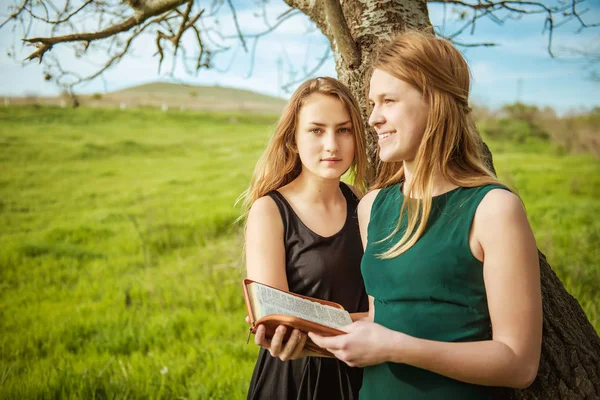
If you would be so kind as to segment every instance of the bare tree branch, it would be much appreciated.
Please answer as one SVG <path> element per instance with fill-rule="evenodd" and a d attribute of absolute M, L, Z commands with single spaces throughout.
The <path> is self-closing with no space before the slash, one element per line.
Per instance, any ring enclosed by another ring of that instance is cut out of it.
<path fill-rule="evenodd" d="M 241 31 L 237 18 L 237 16 L 235 8 L 232 3 L 231 0 L 227 0 L 227 1 L 232 13 L 236 29 L 238 33 L 238 36 L 242 44 L 245 51 L 246 52 L 248 51 L 244 37 L 243 33 Z"/>
<path fill-rule="evenodd" d="M 328 45 L 325 52 L 319 60 L 315 67 L 299 79 L 294 80 L 284 85 L 283 88 L 284 91 L 288 91 L 292 86 L 297 84 L 303 81 L 317 72 L 329 58 L 331 49 Z"/>
<path fill-rule="evenodd" d="M 577 7 L 577 3 L 575 0 L 572 4 L 572 15 L 579 21 L 580 25 L 581 25 L 580 30 L 583 28 L 596 27 L 600 26 L 600 23 L 594 24 L 588 24 L 583 21 L 581 17 L 582 14 L 586 13 L 590 9 L 586 9 L 581 12 L 577 12 L 576 7 Z"/>
<path fill-rule="evenodd" d="M 101 75 L 107 70 L 116 64 L 122 57 L 126 55 L 133 41 L 147 28 L 155 22 L 151 21 L 141 27 L 129 38 L 125 44 L 124 48 L 118 53 L 111 58 L 104 66 L 94 73 L 88 76 L 79 79 L 69 86 L 74 86 L 84 81 L 88 81 L 93 79 Z"/>
<path fill-rule="evenodd" d="M 569 47 L 561 49 L 566 52 L 584 60 L 585 64 L 584 69 L 587 73 L 587 79 L 593 82 L 600 82 L 600 44 L 599 46 L 600 40 L 591 46 L 587 46 L 585 49 L 580 47 L 581 48 Z"/>
<path fill-rule="evenodd" d="M 437 35 L 439 36 L 450 41 L 455 45 L 461 47 L 493 47 L 498 46 L 498 43 L 489 42 L 467 43 L 462 42 L 442 35 Z"/>
<path fill-rule="evenodd" d="M 258 41 L 261 37 L 266 35 L 274 31 L 287 20 L 299 14 L 301 11 L 291 8 L 282 13 L 277 19 L 279 20 L 274 24 L 270 24 L 265 16 L 265 24 L 269 28 L 259 33 L 253 34 L 246 34 L 245 37 L 247 38 L 254 39 L 251 52 L 251 58 L 248 73 L 246 74 L 246 78 L 249 78 L 253 73 L 255 61 L 256 50 L 258 45 Z M 238 36 L 226 36 L 222 38 L 228 39 L 233 38 Z"/>
<path fill-rule="evenodd" d="M 45 52 L 51 49 L 57 43 L 81 41 L 90 42 L 96 40 L 103 39 L 128 30 L 142 23 L 149 18 L 171 10 L 183 4 L 185 0 L 171 0 L 162 2 L 150 3 L 144 3 L 134 0 L 129 0 L 129 3 L 135 11 L 135 14 L 124 21 L 118 24 L 113 25 L 101 31 L 82 33 L 76 33 L 54 37 L 45 37 L 25 38 L 24 41 L 33 45 L 38 49 L 28 56 L 25 60 L 32 60 L 38 58 L 41 63 Z M 154 4 L 154 8 L 147 5 Z"/>
<path fill-rule="evenodd" d="M 164 56 L 161 40 L 165 39 L 171 42 L 174 45 L 173 56 L 172 76 L 174 72 L 177 58 L 176 57 L 181 44 L 181 39 L 184 33 L 194 25 L 202 15 L 204 11 L 204 9 L 199 12 L 195 17 L 189 18 L 193 7 L 193 0 L 188 0 L 188 5 L 183 13 L 177 10 L 174 11 L 181 17 L 181 21 L 178 30 L 176 34 L 166 18 L 164 20 L 171 35 L 168 35 L 161 31 L 158 31 L 156 40 L 157 52 L 160 56 L 158 70 L 160 72 Z M 200 59 L 202 56 L 204 47 L 198 31 L 196 29 L 198 43 L 201 50 L 200 53 Z"/>
<path fill-rule="evenodd" d="M 191 21 L 189 18 L 193 5 L 193 0 L 189 0 L 185 13 L 182 15 L 183 17 L 179 30 L 177 34 L 172 41 L 174 45 L 174 57 L 177 53 L 182 34 L 191 26 L 195 23 L 202 14 L 204 10 L 200 11 Z"/>
<path fill-rule="evenodd" d="M 45 66 L 45 77 L 54 80 L 62 87 L 72 86 L 100 76 L 133 51 L 133 43 L 141 34 L 154 36 L 159 74 L 166 55 L 165 39 L 170 46 L 168 52 L 173 62 L 171 74 L 175 71 L 176 63 L 183 62 L 186 72 L 198 71 L 202 68 L 212 68 L 211 61 L 215 54 L 233 49 L 227 44 L 234 38 L 221 35 L 217 13 L 225 6 L 225 0 L 213 0 L 198 12 L 194 12 L 193 7 L 199 2 L 191 0 L 62 0 L 58 8 L 55 0 L 16 0 L 20 2 L 13 7 L 12 12 L 0 27 L 10 24 L 20 25 L 25 34 L 21 36 L 23 42 L 36 48 L 24 60 L 44 62 L 44 55 L 60 44 L 70 44 L 76 57 L 81 57 L 91 48 L 108 55 L 106 60 L 87 76 L 67 72 L 60 64 L 62 57 L 53 57 Z M 259 38 L 272 32 L 292 17 L 301 12 L 291 7 L 270 24 L 263 2 L 263 20 L 267 29 L 259 33 L 247 35 L 243 34 L 233 0 L 227 0 L 227 6 L 234 20 L 237 32 L 236 38 L 248 53 L 248 39 L 253 39 L 250 57 L 249 75 L 253 72 Z M 40 26 L 50 27 L 50 35 L 46 36 L 38 34 L 30 38 L 29 30 L 34 21 Z M 76 24 L 96 18 L 97 30 L 79 32 Z M 193 40 L 195 56 L 183 46 L 189 46 L 188 38 Z M 12 50 L 8 53 L 14 56 L 18 53 Z M 204 23 L 211 20 L 211 27 Z M 185 4 L 184 10 L 178 8 Z"/>
<path fill-rule="evenodd" d="M 0 29 L 1 29 L 10 21 L 17 18 L 23 11 L 27 5 L 29 1 L 30 0 L 24 0 L 22 4 L 18 7 L 16 11 L 9 16 L 1 25 L 0 23 Z"/>
<path fill-rule="evenodd" d="M 335 41 L 332 45 L 336 46 L 341 54 L 346 64 L 352 68 L 360 64 L 360 51 L 353 39 L 344 16 L 339 0 L 324 0 L 324 5 L 325 15 L 330 25 Z"/>
<path fill-rule="evenodd" d="M 449 35 L 442 35 L 457 45 L 465 47 L 482 46 L 490 46 L 494 44 L 490 43 L 477 43 L 467 44 L 455 41 L 455 38 L 470 28 L 472 34 L 474 33 L 476 22 L 483 17 L 488 17 L 494 22 L 501 25 L 506 19 L 529 14 L 546 14 L 543 31 L 548 34 L 548 41 L 547 50 L 551 57 L 555 57 L 553 50 L 553 37 L 555 29 L 567 23 L 572 20 L 576 19 L 580 24 L 579 31 L 585 28 L 598 27 L 600 23 L 589 24 L 584 21 L 581 16 L 586 13 L 589 9 L 578 11 L 576 6 L 586 0 L 572 0 L 569 2 L 560 2 L 554 6 L 548 5 L 547 2 L 539 1 L 527 1 L 509 0 L 503 1 L 481 0 L 472 1 L 462 0 L 428 0 L 428 3 L 436 3 L 444 5 L 444 21 L 446 11 L 445 7 L 449 4 L 457 6 L 464 10 L 465 9 L 473 11 L 472 17 L 468 18 L 467 22 L 455 32 Z M 502 18 L 497 16 L 495 13 L 503 11 L 507 13 L 506 17 Z M 554 20 L 558 17 L 563 17 L 561 21 L 557 22 Z M 463 18 L 467 14 L 461 14 Z"/>
<path fill-rule="evenodd" d="M 277 23 L 269 26 L 269 28 L 261 32 L 254 34 L 244 34 L 245 38 L 258 38 L 266 35 L 274 31 L 287 20 L 295 16 L 300 14 L 300 11 L 296 10 L 289 12 L 289 11 L 294 9 L 290 9 L 283 13 L 278 19 Z M 238 36 L 222 36 L 223 39 L 230 39 Z"/>
<path fill-rule="evenodd" d="M 33 11 L 28 8 L 25 10 L 35 19 L 41 20 L 43 22 L 50 24 L 60 24 L 66 22 L 72 18 L 73 16 L 77 14 L 82 10 L 88 5 L 93 3 L 94 0 L 88 0 L 83 3 L 80 7 L 71 13 L 66 16 L 56 20 L 50 20 L 48 15 L 47 8 L 46 11 L 46 18 L 40 17 L 33 13 Z M 68 2 L 65 3 L 68 4 Z"/>
<path fill-rule="evenodd" d="M 93 65 L 98 69 L 84 77 L 63 73 L 64 69 L 56 67 L 63 56 L 55 58 L 44 66 L 58 71 L 58 75 L 47 73 L 53 80 L 56 76 L 71 80 L 78 76 L 72 85 L 96 78 L 134 51 L 133 45 L 142 34 L 155 42 L 159 73 L 168 53 L 172 58 L 171 75 L 177 64 L 183 61 L 186 72 L 197 72 L 203 68 L 214 68 L 213 61 L 217 54 L 229 51 L 233 54 L 226 70 L 232 66 L 240 48 L 249 54 L 250 62 L 246 76 L 253 75 L 259 39 L 274 31 L 293 17 L 301 13 L 308 14 L 313 21 L 322 20 L 327 21 L 328 37 L 343 63 L 351 67 L 361 64 L 361 55 L 352 35 L 354 25 L 347 23 L 345 12 L 349 12 L 339 0 L 282 0 L 291 7 L 270 22 L 265 1 L 256 2 L 256 6 L 261 8 L 255 15 L 267 28 L 256 33 L 244 33 L 234 0 L 209 0 L 196 12 L 194 8 L 200 0 L 58 0 L 11 0 L 15 4 L 10 7 L 8 16 L 0 25 L 0 29 L 6 26 L 20 27 L 22 42 L 36 47 L 25 59 L 43 62 L 44 55 L 58 45 L 69 45 L 78 59 L 86 55 L 106 54 L 103 63 Z M 544 32 L 548 37 L 548 52 L 553 55 L 553 37 L 555 29 L 568 23 L 577 23 L 580 29 L 600 26 L 584 19 L 589 9 L 582 7 L 583 0 L 558 0 L 550 5 L 548 1 L 488 0 L 431 0 L 428 2 L 442 4 L 444 8 L 444 24 L 438 33 L 462 47 L 493 46 L 497 43 L 461 40 L 460 35 L 474 32 L 481 18 L 487 18 L 500 25 L 509 19 L 516 19 L 528 14 L 544 15 Z M 235 33 L 225 36 L 219 23 L 219 11 L 230 12 L 235 26 Z M 445 32 L 447 9 L 449 13 L 458 10 L 462 23 L 455 32 Z M 303 73 L 314 74 L 327 59 L 321 58 L 314 69 L 305 60 Z M 80 32 L 80 23 L 94 21 L 95 30 Z M 50 28 L 47 36 L 40 34 L 39 26 Z M 17 53 L 13 48 L 9 52 L 13 58 Z M 29 37 L 30 28 L 34 32 L 36 37 Z M 287 86 L 296 83 L 295 76 Z M 232 47 L 232 41 L 240 44 Z"/>

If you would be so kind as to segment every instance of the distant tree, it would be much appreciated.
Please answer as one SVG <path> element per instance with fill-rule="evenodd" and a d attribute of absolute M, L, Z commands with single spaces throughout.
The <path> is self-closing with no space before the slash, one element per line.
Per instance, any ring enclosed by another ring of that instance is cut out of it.
<path fill-rule="evenodd" d="M 213 0 L 203 9 L 200 1 L 187 0 L 64 0 L 60 8 L 49 0 L 20 0 L 9 9 L 10 14 L 0 27 L 22 28 L 23 40 L 36 48 L 27 59 L 45 63 L 47 78 L 70 90 L 78 84 L 98 77 L 129 54 L 136 39 L 145 34 L 153 35 L 160 70 L 168 49 L 174 61 L 180 60 L 191 74 L 212 66 L 215 54 L 230 50 L 232 40 L 236 40 L 244 50 L 253 54 L 260 39 L 299 13 L 305 13 L 329 40 L 339 78 L 348 85 L 366 112 L 364 94 L 365 78 L 370 70 L 373 52 L 379 42 L 391 38 L 394 33 L 410 29 L 432 30 L 426 0 L 283 0 L 291 7 L 272 23 L 268 20 L 264 7 L 270 0 L 256 0 L 256 12 L 265 20 L 266 30 L 257 34 L 245 35 L 237 19 L 236 6 L 232 0 Z M 576 300 L 568 294 L 548 264 L 544 255 L 540 253 L 542 288 L 544 308 L 544 337 L 541 363 L 538 378 L 530 388 L 521 391 L 509 390 L 499 395 L 523 399 L 591 399 L 600 397 L 600 339 Z M 581 29 L 597 27 L 584 21 L 583 16 L 589 9 L 583 9 L 579 0 L 534 1 L 500 0 L 433 0 L 428 2 L 441 4 L 465 23 L 447 38 L 459 46 L 493 46 L 495 43 L 467 43 L 459 41 L 461 33 L 474 30 L 478 21 L 485 17 L 500 24 L 509 19 L 517 19 L 532 14 L 544 15 L 544 28 L 548 36 L 548 53 L 553 54 L 553 32 L 566 22 L 576 21 Z M 53 47 L 72 44 L 78 57 L 85 57 L 92 46 L 101 49 L 107 54 L 106 62 L 92 74 L 83 76 L 64 68 L 59 58 L 46 56 Z M 237 32 L 234 36 L 223 36 L 218 14 L 223 9 L 227 10 Z M 50 35 L 33 37 L 29 34 L 32 21 L 44 23 L 51 27 Z M 187 34 L 195 38 L 196 46 L 194 57 L 189 57 L 189 51 L 182 44 L 182 37 Z M 91 27 L 92 20 L 97 28 L 82 32 L 81 26 Z M 329 48 L 316 68 L 330 56 Z M 375 145 L 370 138 L 371 155 Z"/>

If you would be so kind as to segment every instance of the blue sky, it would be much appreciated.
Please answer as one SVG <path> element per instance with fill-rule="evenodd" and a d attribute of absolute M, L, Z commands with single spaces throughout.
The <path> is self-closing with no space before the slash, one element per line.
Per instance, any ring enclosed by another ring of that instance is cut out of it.
<path fill-rule="evenodd" d="M 553 60 L 547 53 L 547 35 L 543 34 L 543 16 L 526 16 L 519 20 L 510 20 L 499 26 L 490 20 L 480 20 L 474 35 L 464 34 L 459 39 L 464 42 L 497 42 L 499 46 L 491 48 L 461 48 L 473 72 L 472 101 L 493 108 L 518 100 L 540 106 L 551 106 L 560 113 L 600 106 L 600 82 L 589 81 L 584 62 L 569 55 L 566 49 L 575 48 L 600 51 L 600 28 L 588 29 L 576 35 L 577 25 L 574 21 L 555 30 L 554 48 L 559 57 Z M 250 56 L 241 49 L 217 57 L 214 64 L 222 70 L 231 63 L 231 68 L 226 72 L 202 69 L 197 76 L 187 74 L 181 64 L 176 65 L 173 76 L 177 80 L 193 84 L 216 85 L 244 88 L 272 95 L 290 96 L 279 87 L 291 80 L 290 67 L 295 71 L 295 79 L 302 77 L 303 69 L 311 69 L 327 48 L 328 41 L 305 15 L 298 15 L 259 41 L 252 75 L 247 77 L 250 66 Z M 153 35 L 140 39 L 135 48 L 133 56 L 125 59 L 99 79 L 79 87 L 79 91 L 85 93 L 104 92 L 153 81 L 170 81 L 170 60 L 166 59 L 162 74 L 158 75 Z M 15 34 L 5 27 L 0 33 L 0 95 L 53 95 L 59 92 L 56 86 L 43 80 L 41 65 L 34 63 L 19 64 L 6 56 L 6 47 L 15 40 Z M 100 52 L 83 61 L 75 59 L 68 50 L 57 47 L 51 52 L 79 71 L 92 71 L 92 66 L 103 58 Z M 256 7 L 239 7 L 238 18 L 244 32 L 255 32 L 265 28 L 260 19 L 255 17 Z M 447 34 L 460 25 L 455 16 L 448 14 L 444 26 L 442 5 L 429 5 L 431 22 L 440 29 L 445 26 Z M 588 23 L 600 23 L 600 0 L 588 0 L 579 7 L 591 9 L 584 16 Z M 267 10 L 271 21 L 288 8 L 281 0 L 271 0 Z M 336 76 L 332 55 L 329 60 L 318 70 L 317 75 Z M 221 25 L 226 32 L 234 34 L 231 18 L 225 11 L 221 18 Z M 19 47 L 19 59 L 24 59 L 31 49 Z M 184 39 L 190 50 L 194 48 L 192 36 Z M 44 27 L 38 24 L 33 30 L 43 34 Z M 234 47 L 239 45 L 233 40 Z"/>

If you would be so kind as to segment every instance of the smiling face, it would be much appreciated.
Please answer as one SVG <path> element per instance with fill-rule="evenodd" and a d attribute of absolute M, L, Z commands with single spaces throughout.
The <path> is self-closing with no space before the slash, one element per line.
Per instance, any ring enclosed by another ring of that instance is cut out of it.
<path fill-rule="evenodd" d="M 429 110 L 428 104 L 424 100 L 421 92 L 408 83 L 397 78 L 380 69 L 375 69 L 370 82 L 369 100 L 372 110 L 368 122 L 375 130 L 378 136 L 379 154 L 380 159 L 385 162 L 411 161 L 415 158 L 426 127 Z"/>
<path fill-rule="evenodd" d="M 302 173 L 310 173 L 318 177 L 326 179 L 339 179 L 351 165 L 353 161 L 355 148 L 353 130 L 350 114 L 344 105 L 338 98 L 318 93 L 313 93 L 304 99 L 303 104 L 299 112 L 295 138 L 298 152 L 302 165 Z"/>

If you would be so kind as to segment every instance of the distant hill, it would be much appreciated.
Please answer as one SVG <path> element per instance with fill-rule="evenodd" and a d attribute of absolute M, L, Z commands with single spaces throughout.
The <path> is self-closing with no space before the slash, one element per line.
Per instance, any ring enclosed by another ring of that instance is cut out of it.
<path fill-rule="evenodd" d="M 247 90 L 217 86 L 201 86 L 160 82 L 139 85 L 113 92 L 113 94 L 141 94 L 166 95 L 187 95 L 192 97 L 216 99 L 221 99 L 249 101 L 269 103 L 283 105 L 287 102 L 282 99 L 262 94 Z"/>
<path fill-rule="evenodd" d="M 97 107 L 117 107 L 126 108 L 147 107 L 221 111 L 272 113 L 280 113 L 287 102 L 286 100 L 246 90 L 216 86 L 202 86 L 162 82 L 157 82 L 134 86 L 116 91 L 103 94 L 82 95 L 78 96 L 82 106 Z M 29 96 L 25 98 L 14 98 L 8 99 L 12 103 L 64 104 L 65 100 L 60 97 L 35 97 Z"/>

